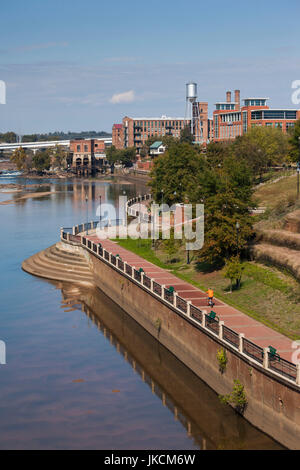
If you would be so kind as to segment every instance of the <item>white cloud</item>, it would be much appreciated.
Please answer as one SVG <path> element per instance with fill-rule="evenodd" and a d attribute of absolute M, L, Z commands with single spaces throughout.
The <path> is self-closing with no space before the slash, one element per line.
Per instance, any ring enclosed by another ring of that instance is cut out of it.
<path fill-rule="evenodd" d="M 125 103 L 129 103 L 134 101 L 135 99 L 135 94 L 133 90 L 131 90 L 126 92 L 115 94 L 110 98 L 110 102 L 114 104 Z"/>

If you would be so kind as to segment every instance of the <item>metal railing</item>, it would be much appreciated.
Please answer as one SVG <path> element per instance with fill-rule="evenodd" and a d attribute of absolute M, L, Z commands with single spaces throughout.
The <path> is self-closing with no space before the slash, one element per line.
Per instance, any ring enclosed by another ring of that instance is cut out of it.
<path fill-rule="evenodd" d="M 239 343 L 240 339 L 239 338 L 239 334 L 229 328 L 224 325 L 223 324 L 223 328 L 222 335 L 223 339 L 238 349 L 239 347 Z"/>
<path fill-rule="evenodd" d="M 95 227 L 94 222 L 87 224 L 81 224 L 71 228 L 61 228 L 61 240 L 69 242 L 76 243 L 81 246 L 85 247 L 98 257 L 117 269 L 147 290 L 160 298 L 162 302 L 166 302 L 166 305 L 171 304 L 178 313 L 188 316 L 195 324 L 199 328 L 213 333 L 219 337 L 219 341 L 224 341 L 224 343 L 231 346 L 250 361 L 254 361 L 257 365 L 280 377 L 300 386 L 300 366 L 292 363 L 280 357 L 278 354 L 270 353 L 268 349 L 265 350 L 242 335 L 227 327 L 224 323 L 210 317 L 204 312 L 172 291 L 148 276 L 142 271 L 136 269 L 113 254 L 104 249 L 100 243 L 94 243 L 85 236 L 79 236 L 76 234 L 84 232 L 85 227 Z M 133 201 L 134 204 L 136 197 Z"/>
<path fill-rule="evenodd" d="M 297 370 L 296 365 L 282 358 L 278 355 L 276 354 L 275 356 L 269 353 L 268 354 L 268 368 L 272 370 L 277 372 L 279 374 L 284 376 L 290 380 L 295 381 L 296 383 L 297 375 Z"/>
<path fill-rule="evenodd" d="M 243 350 L 244 354 L 248 355 L 248 356 L 253 358 L 258 361 L 258 362 L 263 363 L 264 353 L 263 348 L 262 348 L 249 340 L 245 338 L 244 337 L 242 341 Z"/>

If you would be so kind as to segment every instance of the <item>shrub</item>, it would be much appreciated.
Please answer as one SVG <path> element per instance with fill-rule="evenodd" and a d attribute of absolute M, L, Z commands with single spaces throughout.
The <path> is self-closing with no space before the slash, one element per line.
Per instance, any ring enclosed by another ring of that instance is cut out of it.
<path fill-rule="evenodd" d="M 242 414 L 243 414 L 247 405 L 247 399 L 245 394 L 244 387 L 237 378 L 234 382 L 233 390 L 231 394 L 225 395 L 219 395 L 219 398 L 222 403 L 227 404 L 232 404 L 237 411 Z"/>
<path fill-rule="evenodd" d="M 226 353 L 226 349 L 225 351 L 223 348 L 217 352 L 217 359 L 219 363 L 219 369 L 221 373 L 224 373 L 228 361 Z"/>

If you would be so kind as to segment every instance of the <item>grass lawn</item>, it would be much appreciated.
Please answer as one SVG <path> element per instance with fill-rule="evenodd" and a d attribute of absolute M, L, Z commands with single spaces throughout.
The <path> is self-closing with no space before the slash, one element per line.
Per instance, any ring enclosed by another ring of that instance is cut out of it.
<path fill-rule="evenodd" d="M 216 297 L 231 305 L 292 339 L 300 339 L 300 290 L 298 282 L 288 275 L 272 267 L 268 267 L 252 262 L 245 262 L 241 289 L 230 292 L 229 280 L 225 279 L 221 270 L 209 272 L 206 266 L 198 266 L 193 258 L 190 265 L 186 265 L 186 252 L 182 249 L 177 252 L 175 262 L 170 262 L 169 258 L 162 248 L 162 242 L 156 243 L 157 248 L 152 250 L 152 240 L 143 240 L 121 239 L 117 242 L 123 247 L 139 255 L 150 262 L 168 270 L 178 277 L 204 290 L 213 287 Z"/>

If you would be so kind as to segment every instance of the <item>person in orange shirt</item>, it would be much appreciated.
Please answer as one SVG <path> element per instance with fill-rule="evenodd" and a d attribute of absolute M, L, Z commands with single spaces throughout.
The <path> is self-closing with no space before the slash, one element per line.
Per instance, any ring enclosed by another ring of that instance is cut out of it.
<path fill-rule="evenodd" d="M 210 287 L 207 292 L 208 296 L 209 303 L 213 303 L 214 292 Z"/>

